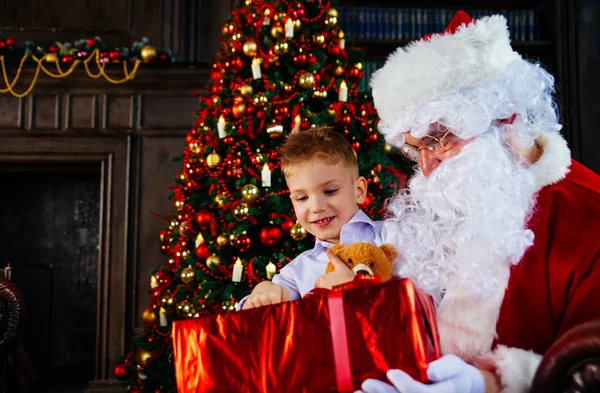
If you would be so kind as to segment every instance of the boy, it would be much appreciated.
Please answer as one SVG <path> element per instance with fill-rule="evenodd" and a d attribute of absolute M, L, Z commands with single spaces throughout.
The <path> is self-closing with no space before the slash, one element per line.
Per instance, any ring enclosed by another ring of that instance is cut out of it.
<path fill-rule="evenodd" d="M 357 159 L 354 152 L 344 136 L 326 127 L 319 127 L 289 135 L 280 150 L 281 167 L 289 189 L 293 207 L 299 222 L 305 230 L 316 237 L 315 247 L 298 256 L 273 277 L 272 281 L 264 281 L 257 285 L 251 294 L 240 302 L 241 309 L 246 309 L 298 299 L 302 297 L 316 286 L 326 288 L 352 280 L 355 274 L 328 250 L 331 245 L 339 243 L 348 244 L 361 241 L 381 245 L 381 222 L 373 222 L 358 206 L 365 201 L 367 186 L 365 178 L 359 175 Z M 335 271 L 325 275 L 326 266 L 330 260 L 334 265 Z"/>

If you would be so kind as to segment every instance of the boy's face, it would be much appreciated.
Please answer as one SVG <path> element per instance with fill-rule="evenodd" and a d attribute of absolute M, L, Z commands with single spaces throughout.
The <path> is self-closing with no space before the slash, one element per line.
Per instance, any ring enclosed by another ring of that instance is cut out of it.
<path fill-rule="evenodd" d="M 355 178 L 355 169 L 346 167 L 343 162 L 335 165 L 328 165 L 321 160 L 316 159 L 297 166 L 291 175 L 287 176 L 286 180 L 295 212 L 300 223 L 305 230 L 322 240 L 335 244 L 339 243 L 342 226 L 350 220 L 358 210 L 357 204 L 364 202 L 366 194 L 366 180 L 362 177 Z"/>

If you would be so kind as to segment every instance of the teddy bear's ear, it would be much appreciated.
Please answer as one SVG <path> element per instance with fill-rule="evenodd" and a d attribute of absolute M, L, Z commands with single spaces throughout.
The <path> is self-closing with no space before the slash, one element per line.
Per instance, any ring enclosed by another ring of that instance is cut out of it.
<path fill-rule="evenodd" d="M 396 258 L 398 255 L 398 253 L 396 249 L 393 245 L 387 243 L 380 246 L 380 247 L 386 255 L 389 260 L 393 262 Z"/>

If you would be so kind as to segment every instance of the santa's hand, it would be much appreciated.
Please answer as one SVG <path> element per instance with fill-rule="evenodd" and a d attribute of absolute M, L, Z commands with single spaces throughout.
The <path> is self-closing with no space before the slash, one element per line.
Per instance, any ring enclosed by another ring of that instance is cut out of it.
<path fill-rule="evenodd" d="M 327 255 L 334 268 L 334 272 L 327 273 L 319 277 L 315 283 L 315 288 L 323 288 L 332 289 L 332 287 L 352 281 L 355 277 L 355 273 L 340 259 L 329 249 L 327 251 Z"/>
<path fill-rule="evenodd" d="M 378 380 L 368 379 L 363 383 L 361 388 L 364 393 L 390 393 L 394 392 L 407 393 L 485 393 L 485 384 L 483 376 L 479 370 L 473 366 L 466 363 L 461 359 L 454 355 L 446 355 L 441 358 L 429 364 L 427 371 L 427 375 L 432 384 L 424 384 L 416 381 L 406 373 L 400 370 L 391 370 L 387 372 L 387 376 L 393 387 Z"/>

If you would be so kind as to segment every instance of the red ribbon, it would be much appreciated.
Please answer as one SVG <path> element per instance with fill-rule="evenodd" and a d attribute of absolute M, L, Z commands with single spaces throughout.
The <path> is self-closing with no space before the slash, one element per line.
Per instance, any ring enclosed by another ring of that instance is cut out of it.
<path fill-rule="evenodd" d="M 332 338 L 337 388 L 338 392 L 354 392 L 353 385 L 350 360 L 344 312 L 343 292 L 339 291 L 334 291 L 328 297 L 328 304 L 330 315 L 330 327 Z"/>

